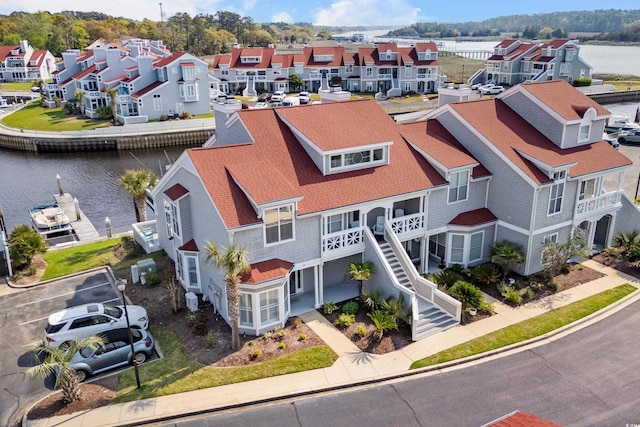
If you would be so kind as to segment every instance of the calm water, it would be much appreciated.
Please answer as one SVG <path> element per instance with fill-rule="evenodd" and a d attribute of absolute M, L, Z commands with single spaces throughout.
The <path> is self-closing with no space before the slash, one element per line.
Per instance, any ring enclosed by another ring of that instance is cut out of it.
<path fill-rule="evenodd" d="M 168 163 L 167 157 L 174 162 L 184 149 L 172 147 L 167 149 L 126 152 L 75 153 L 71 154 L 30 154 L 0 149 L 0 203 L 4 209 L 5 220 L 9 231 L 17 224 L 30 224 L 28 208 L 43 202 L 53 201 L 53 195 L 58 193 L 56 174 L 61 176 L 64 190 L 78 199 L 80 207 L 101 234 L 105 234 L 105 216 L 110 218 L 114 231 L 124 230 L 135 221 L 135 216 L 132 199 L 118 184 L 118 179 L 126 169 L 138 169 L 144 165 L 160 176 L 163 166 Z"/>

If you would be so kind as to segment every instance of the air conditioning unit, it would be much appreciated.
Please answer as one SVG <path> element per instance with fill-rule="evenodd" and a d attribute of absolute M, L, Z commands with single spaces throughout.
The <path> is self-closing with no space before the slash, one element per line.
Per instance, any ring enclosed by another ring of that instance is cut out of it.
<path fill-rule="evenodd" d="M 194 312 L 198 310 L 198 299 L 196 295 L 192 292 L 187 292 L 185 295 L 186 301 L 186 305 L 188 309 L 190 312 Z"/>
<path fill-rule="evenodd" d="M 134 265 L 131 266 L 131 269 L 132 281 L 134 284 L 139 282 L 140 281 L 140 277 L 139 270 L 138 266 L 134 264 Z"/>

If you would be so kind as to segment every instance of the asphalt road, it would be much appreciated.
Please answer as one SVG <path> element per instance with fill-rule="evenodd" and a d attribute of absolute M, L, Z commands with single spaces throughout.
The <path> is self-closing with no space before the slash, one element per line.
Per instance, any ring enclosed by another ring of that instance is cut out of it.
<path fill-rule="evenodd" d="M 614 315 L 553 342 L 509 356 L 454 370 L 438 372 L 388 384 L 286 401 L 157 425 L 188 426 L 339 426 L 400 426 L 477 427 L 517 410 L 525 411 L 563 426 L 626 426 L 640 424 L 640 328 L 640 302 L 636 302 Z"/>
<path fill-rule="evenodd" d="M 45 380 L 37 378 L 27 380 L 23 374 L 27 368 L 35 364 L 34 356 L 30 350 L 43 339 L 44 331 L 49 314 L 67 307 L 93 302 L 109 302 L 120 303 L 117 292 L 110 283 L 103 269 L 98 272 L 88 273 L 38 286 L 24 291 L 3 293 L 0 297 L 0 426 L 13 425 L 29 406 L 52 390 L 53 382 L 51 378 Z M 0 291 L 4 286 L 0 285 Z"/>

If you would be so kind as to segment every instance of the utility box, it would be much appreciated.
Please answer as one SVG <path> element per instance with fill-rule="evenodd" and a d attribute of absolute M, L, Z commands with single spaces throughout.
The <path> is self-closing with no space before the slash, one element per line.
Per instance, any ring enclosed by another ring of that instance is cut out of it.
<path fill-rule="evenodd" d="M 152 259 L 144 259 L 137 262 L 137 266 L 139 270 L 140 273 L 155 273 L 156 271 L 156 265 L 154 260 Z"/>
<path fill-rule="evenodd" d="M 190 312 L 194 312 L 198 310 L 198 299 L 196 295 L 192 292 L 188 292 L 185 294 L 186 304 L 186 305 Z"/>
<path fill-rule="evenodd" d="M 139 282 L 140 279 L 139 270 L 138 266 L 134 264 L 135 265 L 131 265 L 131 269 L 132 281 L 134 284 Z"/>

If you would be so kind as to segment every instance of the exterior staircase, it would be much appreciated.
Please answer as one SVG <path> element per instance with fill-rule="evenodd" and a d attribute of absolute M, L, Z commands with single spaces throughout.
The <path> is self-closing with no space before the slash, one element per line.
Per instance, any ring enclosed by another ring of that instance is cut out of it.
<path fill-rule="evenodd" d="M 380 248 L 400 285 L 417 294 L 418 300 L 419 313 L 418 320 L 416 327 L 416 336 L 413 340 L 418 340 L 450 328 L 459 324 L 458 320 L 448 313 L 419 295 L 410 280 L 392 248 L 387 242 L 383 241 L 379 243 Z"/>

